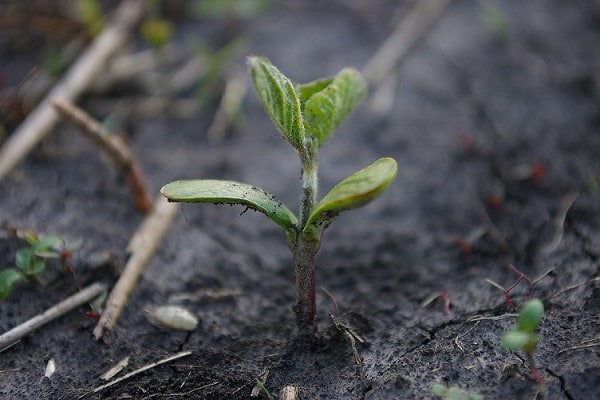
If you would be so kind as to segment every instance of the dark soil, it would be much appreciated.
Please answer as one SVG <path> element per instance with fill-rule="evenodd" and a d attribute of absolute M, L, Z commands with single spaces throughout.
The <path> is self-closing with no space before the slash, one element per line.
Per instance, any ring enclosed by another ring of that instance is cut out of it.
<path fill-rule="evenodd" d="M 546 309 L 535 359 L 547 390 L 538 399 L 596 399 L 600 390 L 600 288 L 598 281 L 600 246 L 600 3 L 596 1 L 496 1 L 508 27 L 504 34 L 485 22 L 480 2 L 456 0 L 395 71 L 394 103 L 384 114 L 372 111 L 372 95 L 324 148 L 320 157 L 322 192 L 342 178 L 382 156 L 393 156 L 399 163 L 398 177 L 387 193 L 364 209 L 341 215 L 325 234 L 318 260 L 318 285 L 333 295 L 343 317 L 366 344 L 356 343 L 363 365 L 355 365 L 350 340 L 333 325 L 334 301 L 323 292 L 318 293 L 320 342 L 310 352 L 292 345 L 295 331 L 293 267 L 283 234 L 264 216 L 233 207 L 185 205 L 129 301 L 112 335 L 97 343 L 90 334 L 95 324 L 83 307 L 54 322 L 0 354 L 0 397 L 5 399 L 154 398 L 247 399 L 261 372 L 270 372 L 264 386 L 274 394 L 287 385 L 297 385 L 301 399 L 430 399 L 429 387 L 435 383 L 453 384 L 491 399 L 532 399 L 539 392 L 524 354 L 510 354 L 501 347 L 501 336 L 514 325 L 514 309 L 506 305 L 503 293 L 484 280 L 489 279 L 508 287 L 519 277 L 506 266 L 512 264 L 533 279 L 552 271 L 531 288 L 532 295 L 543 300 Z M 0 185 L 0 223 L 84 240 L 72 260 L 73 274 L 59 267 L 43 275 L 40 283 L 20 284 L 0 307 L 0 333 L 50 307 L 82 286 L 98 280 L 113 284 L 126 258 L 125 247 L 143 217 L 134 211 L 126 185 L 99 157 L 95 148 L 64 125 Z M 243 126 L 219 143 L 209 141 L 205 136 L 214 108 L 189 121 L 158 117 L 131 121 L 131 144 L 145 171 L 153 193 L 172 179 L 208 177 L 246 181 L 276 194 L 294 210 L 299 196 L 299 168 L 293 150 L 280 138 L 253 93 L 246 103 Z M 243 25 L 250 38 L 245 54 L 263 54 L 295 81 L 303 82 L 336 72 L 346 65 L 363 67 L 410 7 L 383 0 L 342 2 L 285 2 Z M 151 326 L 142 312 L 146 306 L 168 303 L 185 295 L 181 302 L 200 317 L 200 327 L 188 335 Z M 127 372 L 182 350 L 193 351 L 190 356 L 162 365 L 94 395 L 101 374 L 127 355 L 131 357 Z M 183 42 L 203 33 L 219 38 L 213 25 L 184 21 L 177 40 Z M 9 266 L 20 243 L 7 233 L 0 237 L 0 265 Z M 530 289 L 523 281 L 511 293 L 517 308 L 527 299 Z M 422 302 L 435 293 L 446 293 L 451 303 L 447 314 L 440 298 L 424 308 Z M 488 231 L 467 247 L 463 240 L 482 225 Z M 58 367 L 52 378 L 43 378 L 46 361 L 53 357 Z M 213 298 L 205 290 L 230 290 L 232 295 Z"/>

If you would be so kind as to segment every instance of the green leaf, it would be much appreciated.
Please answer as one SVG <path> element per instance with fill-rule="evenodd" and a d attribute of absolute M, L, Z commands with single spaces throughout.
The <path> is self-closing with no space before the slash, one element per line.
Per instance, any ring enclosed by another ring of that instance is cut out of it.
<path fill-rule="evenodd" d="M 304 113 L 304 108 L 307 101 L 315 94 L 323 90 L 333 82 L 333 78 L 323 78 L 305 84 L 301 84 L 297 86 L 297 92 L 300 99 L 301 109 Z"/>
<path fill-rule="evenodd" d="M 532 333 L 536 330 L 540 323 L 543 315 L 544 309 L 543 303 L 538 299 L 533 299 L 526 302 L 520 311 L 517 323 L 517 329 L 528 333 Z"/>
<path fill-rule="evenodd" d="M 320 202 L 316 204 L 313 211 L 309 217 L 305 226 L 303 232 L 310 235 L 316 235 L 329 225 L 337 215 L 342 211 L 357 208 L 365 205 L 383 193 L 387 187 L 391 184 L 395 177 L 397 172 L 397 164 L 395 160 L 391 158 L 381 158 L 372 164 L 358 171 L 341 181 L 326 194 Z"/>
<path fill-rule="evenodd" d="M 17 251 L 15 258 L 15 263 L 17 267 L 23 271 L 27 271 L 30 267 L 30 265 L 34 256 L 32 249 L 28 248 L 24 248 L 26 249 L 21 249 Z"/>
<path fill-rule="evenodd" d="M 261 57 L 248 57 L 248 65 L 252 79 L 257 93 L 267 112 L 279 130 L 287 141 L 302 154 L 306 154 L 305 141 L 305 133 L 300 106 L 300 102 L 294 86 L 290 80 L 265 58 Z"/>
<path fill-rule="evenodd" d="M 364 96 L 366 91 L 366 84 L 360 73 L 356 70 L 351 68 L 345 68 L 337 74 L 333 80 L 320 91 L 316 91 L 320 85 L 324 85 L 325 81 L 319 81 L 302 89 L 304 93 L 301 97 L 305 99 L 303 105 L 304 127 L 307 133 L 316 137 L 319 145 L 324 144 L 332 134 L 347 117 L 358 105 Z M 306 98 L 309 94 L 310 98 Z"/>
<path fill-rule="evenodd" d="M 45 270 L 46 266 L 45 262 L 42 260 L 38 259 L 32 266 L 29 270 L 25 272 L 28 276 L 37 276 L 39 275 Z"/>
<path fill-rule="evenodd" d="M 527 344 L 530 340 L 532 334 L 518 330 L 512 330 L 505 334 L 502 340 L 502 344 L 505 349 L 512 352 L 523 349 Z"/>
<path fill-rule="evenodd" d="M 0 272 L 0 299 L 4 299 L 8 296 L 13 285 L 19 280 L 23 279 L 23 276 L 17 269 L 11 268 L 4 270 Z"/>
<path fill-rule="evenodd" d="M 61 237 L 54 235 L 43 235 L 32 245 L 35 255 L 46 258 L 57 257 L 60 255 L 57 249 L 64 245 L 64 241 Z"/>
<path fill-rule="evenodd" d="M 292 212 L 272 195 L 261 189 L 247 184 L 233 181 L 213 180 L 182 180 L 172 182 L 162 187 L 161 194 L 169 200 L 174 202 L 228 204 L 238 204 L 263 213 L 276 223 L 289 232 L 295 230 L 297 225 L 297 219 Z"/>

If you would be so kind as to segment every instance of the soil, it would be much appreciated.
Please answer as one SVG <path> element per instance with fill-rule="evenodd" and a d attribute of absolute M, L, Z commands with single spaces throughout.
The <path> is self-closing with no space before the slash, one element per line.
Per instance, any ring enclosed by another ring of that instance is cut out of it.
<path fill-rule="evenodd" d="M 275 395 L 286 385 L 297 385 L 300 399 L 429 399 L 431 384 L 455 385 L 489 399 L 594 399 L 600 391 L 600 288 L 598 281 L 600 246 L 600 51 L 600 3 L 596 1 L 493 1 L 504 17 L 506 32 L 486 21 L 481 2 L 456 0 L 394 71 L 395 80 L 383 85 L 394 98 L 388 110 L 375 109 L 376 90 L 320 153 L 320 180 L 323 193 L 343 177 L 385 155 L 399 162 L 398 176 L 388 192 L 367 207 L 340 216 L 325 233 L 318 259 L 318 286 L 327 290 L 318 293 L 319 344 L 308 350 L 295 346 L 294 279 L 291 258 L 282 232 L 263 215 L 228 206 L 185 204 L 136 288 L 111 336 L 97 343 L 90 334 L 96 322 L 85 315 L 89 307 L 80 308 L 51 323 L 0 354 L 0 398 L 13 399 L 195 398 L 200 399 L 249 399 L 257 378 L 269 371 L 264 386 Z M 128 190 L 116 172 L 105 164 L 92 145 L 65 125 L 59 128 L 0 185 L 0 224 L 84 240 L 71 261 L 72 271 L 57 267 L 43 275 L 40 282 L 20 284 L 0 306 L 0 333 L 10 329 L 93 281 L 115 282 L 127 256 L 125 248 L 143 217 L 133 209 Z M 205 137 L 216 104 L 191 121 L 160 116 L 130 120 L 129 138 L 146 174 L 152 194 L 171 179 L 207 177 L 245 181 L 275 193 L 294 210 L 299 196 L 299 167 L 293 151 L 279 136 L 253 93 L 246 100 L 243 123 L 220 142 Z M 249 37 L 244 54 L 263 54 L 295 81 L 304 82 L 334 73 L 345 66 L 363 67 L 414 2 L 358 1 L 349 2 L 280 2 L 260 16 L 239 24 Z M 515 310 L 486 278 L 507 288 L 519 278 L 507 266 L 511 264 L 532 279 L 542 277 L 531 287 L 523 280 L 510 294 L 517 309 L 530 295 L 542 299 L 546 309 L 534 358 L 546 389 L 541 393 L 523 353 L 509 353 L 501 346 L 501 336 L 515 324 Z M 143 311 L 146 306 L 181 303 L 200 318 L 199 328 L 188 334 L 150 325 Z M 126 372 L 186 349 L 193 354 L 157 367 L 95 394 L 91 390 L 103 383 L 98 377 L 126 356 L 131 357 Z M 191 42 L 200 35 L 218 44 L 226 33 L 216 21 L 182 21 L 176 42 Z M 0 239 L 0 264 L 9 266 L 20 243 L 5 229 Z M 362 363 L 356 366 L 350 338 L 334 325 L 331 314 L 343 319 L 365 343 L 355 342 Z M 50 378 L 43 378 L 47 360 L 53 358 L 58 369 Z M 14 59 L 3 69 L 17 71 L 22 60 Z M 442 295 L 425 307 L 424 301 L 437 293 Z"/>

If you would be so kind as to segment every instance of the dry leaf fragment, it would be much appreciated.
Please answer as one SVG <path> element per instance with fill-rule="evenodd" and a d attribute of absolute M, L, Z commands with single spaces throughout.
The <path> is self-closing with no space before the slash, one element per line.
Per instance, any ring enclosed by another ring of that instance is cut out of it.
<path fill-rule="evenodd" d="M 49 378 L 55 373 L 56 369 L 56 364 L 54 359 L 52 358 L 50 359 L 49 359 L 46 365 L 46 367 L 44 377 Z"/>
<path fill-rule="evenodd" d="M 126 357 L 120 361 L 114 366 L 108 370 L 102 375 L 100 377 L 101 380 L 109 380 L 121 372 L 128 364 L 129 360 L 129 356 Z"/>

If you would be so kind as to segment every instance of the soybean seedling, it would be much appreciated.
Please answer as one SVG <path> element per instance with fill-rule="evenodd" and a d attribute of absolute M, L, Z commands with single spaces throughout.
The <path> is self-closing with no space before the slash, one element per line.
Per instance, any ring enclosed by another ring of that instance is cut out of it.
<path fill-rule="evenodd" d="M 243 183 L 219 180 L 189 180 L 172 182 L 162 187 L 161 192 L 168 200 L 178 202 L 196 202 L 222 204 L 237 204 L 262 212 L 283 229 L 293 256 L 296 280 L 296 303 L 295 312 L 300 336 L 312 340 L 316 332 L 315 258 L 320 246 L 323 232 L 340 212 L 363 206 L 382 194 L 395 178 L 398 164 L 392 158 L 382 158 L 342 180 L 329 191 L 321 200 L 317 201 L 318 185 L 317 153 L 321 146 L 330 138 L 334 131 L 359 103 L 365 94 L 366 84 L 358 71 L 348 68 L 341 70 L 335 77 L 323 79 L 296 86 L 264 57 L 249 57 L 248 64 L 254 86 L 264 107 L 282 135 L 296 150 L 300 160 L 302 171 L 302 193 L 298 217 L 272 195 L 262 189 Z"/>
<path fill-rule="evenodd" d="M 535 361 L 533 357 L 534 349 L 541 339 L 535 332 L 539 326 L 542 318 L 544 310 L 543 303 L 538 299 L 533 299 L 526 302 L 520 311 L 516 325 L 512 330 L 505 334 L 502 340 L 503 346 L 509 351 L 513 352 L 521 349 L 525 354 L 530 365 L 531 373 L 534 378 L 539 385 L 543 387 L 543 381 L 536 368 Z"/>

